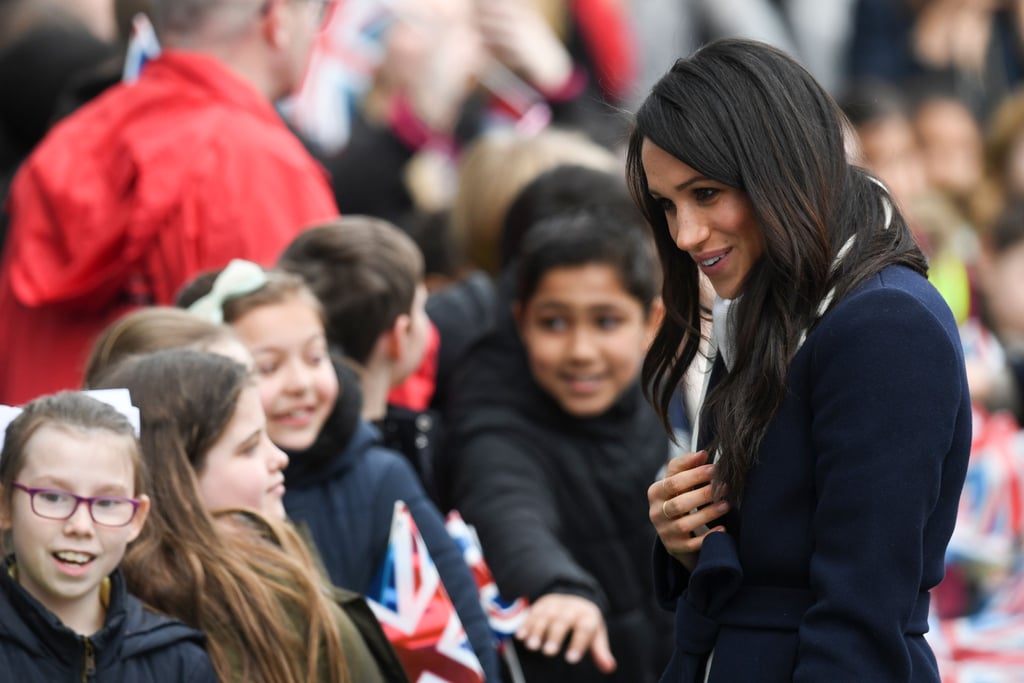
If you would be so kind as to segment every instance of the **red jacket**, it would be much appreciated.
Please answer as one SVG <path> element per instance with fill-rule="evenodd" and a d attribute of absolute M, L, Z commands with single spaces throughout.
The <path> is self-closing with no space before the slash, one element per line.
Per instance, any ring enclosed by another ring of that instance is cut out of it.
<path fill-rule="evenodd" d="M 12 186 L 8 208 L 11 220 L 0 272 L 0 319 L 3 331 L 0 359 L 0 403 L 18 404 L 46 392 L 80 386 L 83 365 L 96 335 L 115 318 L 139 304 L 170 304 L 177 289 L 200 271 L 221 267 L 235 256 L 271 265 L 294 235 L 308 225 L 338 215 L 327 176 L 258 91 L 212 57 L 196 53 L 169 51 L 147 66 L 136 85 L 117 85 L 55 127 L 24 164 Z"/>

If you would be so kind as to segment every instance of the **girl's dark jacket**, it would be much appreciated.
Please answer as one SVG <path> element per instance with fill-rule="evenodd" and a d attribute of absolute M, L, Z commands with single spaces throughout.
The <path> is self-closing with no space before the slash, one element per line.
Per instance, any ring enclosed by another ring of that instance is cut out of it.
<path fill-rule="evenodd" d="M 656 544 L 655 570 L 661 596 L 676 608 L 676 643 L 674 657 L 663 679 L 667 683 L 702 683 L 709 653 L 713 652 L 708 683 L 755 681 L 762 683 L 939 683 L 936 661 L 923 635 L 928 630 L 929 592 L 943 578 L 945 550 L 954 526 L 971 445 L 971 408 L 958 329 L 948 306 L 925 278 L 902 266 L 884 269 L 838 303 L 818 323 L 790 363 L 785 400 L 767 430 L 738 508 L 720 520 L 727 532 L 707 535 L 692 575 Z M 724 368 L 718 360 L 712 386 Z"/>
<path fill-rule="evenodd" d="M 495 333 L 471 351 L 452 388 L 451 436 L 440 480 L 448 483 L 441 497 L 478 531 L 485 557 L 504 597 L 537 599 L 547 593 L 567 593 L 584 597 L 602 608 L 618 669 L 612 676 L 599 673 L 588 654 L 578 665 L 567 665 L 563 655 L 549 657 L 517 648 L 526 680 L 539 683 L 654 682 L 668 660 L 671 643 L 671 617 L 657 603 L 650 566 L 650 549 L 656 536 L 648 518 L 646 491 L 664 465 L 669 453 L 669 438 L 634 383 L 605 414 L 588 419 L 569 415 L 534 382 L 507 305 Z"/>
<path fill-rule="evenodd" d="M 105 624 L 99 632 L 87 637 L 75 633 L 19 585 L 9 574 L 12 557 L 0 569 L 0 667 L 4 680 L 34 681 L 79 683 L 85 681 L 116 681 L 120 683 L 215 683 L 217 678 L 204 649 L 205 638 L 202 633 L 172 619 L 147 610 L 138 599 L 128 594 L 120 570 L 111 575 L 110 598 Z"/>
<path fill-rule="evenodd" d="M 360 417 L 362 400 L 356 376 L 341 364 L 337 368 L 342 389 L 335 407 L 316 442 L 308 451 L 289 452 L 290 462 L 285 472 L 287 491 L 283 500 L 289 519 L 307 526 L 333 585 L 366 595 L 387 552 L 395 500 L 403 500 L 407 505 L 489 681 L 500 681 L 497 653 L 472 575 L 459 549 L 444 527 L 444 520 L 422 485 L 407 458 L 381 445 L 380 432 Z"/>

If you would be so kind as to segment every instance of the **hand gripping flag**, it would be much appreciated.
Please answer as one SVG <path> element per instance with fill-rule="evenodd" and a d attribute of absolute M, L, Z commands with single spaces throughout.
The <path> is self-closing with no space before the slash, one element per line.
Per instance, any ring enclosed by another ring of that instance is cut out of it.
<path fill-rule="evenodd" d="M 405 503 L 396 500 L 387 552 L 384 562 L 367 595 L 368 601 L 412 683 L 483 683 L 484 676 L 482 668 L 470 645 L 468 638 L 423 540 Z"/>

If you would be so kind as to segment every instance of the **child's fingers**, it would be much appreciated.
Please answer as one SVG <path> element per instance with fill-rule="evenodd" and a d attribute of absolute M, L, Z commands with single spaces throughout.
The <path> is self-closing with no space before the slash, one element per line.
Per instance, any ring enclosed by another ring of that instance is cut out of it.
<path fill-rule="evenodd" d="M 591 647 L 591 653 L 594 661 L 598 669 L 604 673 L 612 673 L 617 667 L 617 663 L 611 651 L 606 630 L 602 624 L 602 627 L 596 635 L 593 643 Z"/>
<path fill-rule="evenodd" d="M 566 652 L 566 661 L 573 664 L 581 660 L 584 654 L 591 648 L 596 636 L 605 629 L 602 615 L 595 605 L 591 609 L 581 612 L 575 620 L 572 629 L 572 636 Z"/>

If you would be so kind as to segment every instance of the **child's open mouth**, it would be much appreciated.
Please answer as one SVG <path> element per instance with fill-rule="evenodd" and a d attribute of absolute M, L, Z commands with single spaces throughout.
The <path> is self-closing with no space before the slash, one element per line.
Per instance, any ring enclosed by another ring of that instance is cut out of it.
<path fill-rule="evenodd" d="M 67 569 L 74 571 L 83 569 L 94 561 L 95 556 L 90 554 L 72 551 L 60 551 L 53 554 L 58 563 Z"/>

